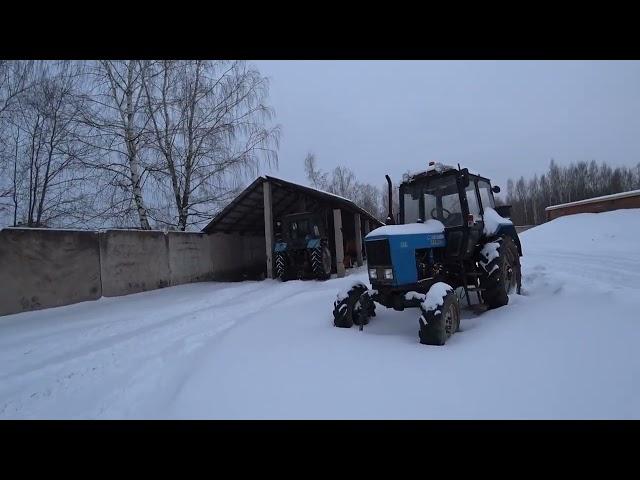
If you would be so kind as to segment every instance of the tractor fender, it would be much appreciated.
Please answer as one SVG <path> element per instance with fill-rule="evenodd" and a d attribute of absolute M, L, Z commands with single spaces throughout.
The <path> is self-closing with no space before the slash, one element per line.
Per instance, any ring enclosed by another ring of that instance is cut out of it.
<path fill-rule="evenodd" d="M 287 250 L 287 243 L 285 242 L 276 242 L 274 246 L 274 252 L 283 252 Z"/>
<path fill-rule="evenodd" d="M 494 235 L 495 237 L 510 236 L 516 245 L 518 250 L 519 256 L 523 256 L 521 244 L 516 230 L 514 225 L 500 224 Z"/>
<path fill-rule="evenodd" d="M 309 249 L 319 248 L 321 245 L 321 239 L 319 238 L 313 238 L 315 239 L 310 239 L 307 241 L 307 245 L 306 248 Z"/>

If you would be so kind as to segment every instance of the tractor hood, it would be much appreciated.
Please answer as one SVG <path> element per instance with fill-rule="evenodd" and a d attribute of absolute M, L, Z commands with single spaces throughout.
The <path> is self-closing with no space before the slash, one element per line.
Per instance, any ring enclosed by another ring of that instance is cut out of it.
<path fill-rule="evenodd" d="M 365 237 L 369 269 L 392 267 L 393 278 L 383 282 L 393 286 L 407 285 L 417 282 L 416 256 L 416 250 L 421 249 L 441 248 L 446 246 L 445 231 L 444 225 L 439 220 L 429 220 L 424 223 L 416 223 L 400 225 L 388 225 L 375 229 Z"/>
<path fill-rule="evenodd" d="M 367 243 L 378 240 L 388 240 L 392 250 L 400 249 L 404 251 L 409 248 L 433 248 L 444 247 L 446 243 L 443 223 L 437 220 L 431 219 L 424 223 L 416 223 L 397 225 L 387 225 L 378 228 L 370 232 L 365 238 Z"/>
<path fill-rule="evenodd" d="M 321 246 L 321 238 L 306 238 L 295 241 L 291 241 L 287 242 L 281 241 L 275 243 L 274 248 L 274 252 L 280 252 L 288 250 L 292 250 L 309 249 L 317 248 Z"/>
<path fill-rule="evenodd" d="M 415 223 L 399 225 L 386 225 L 378 228 L 370 232 L 365 238 L 370 239 L 382 237 L 402 236 L 420 234 L 440 234 L 444 233 L 445 228 L 442 222 L 433 219 L 429 219 L 424 223 Z"/>

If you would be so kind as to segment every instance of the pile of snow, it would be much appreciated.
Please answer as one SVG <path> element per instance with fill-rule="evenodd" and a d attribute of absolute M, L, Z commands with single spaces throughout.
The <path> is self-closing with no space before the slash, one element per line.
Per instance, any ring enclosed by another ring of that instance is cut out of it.
<path fill-rule="evenodd" d="M 423 223 L 414 223 L 399 225 L 386 225 L 373 230 L 368 234 L 367 234 L 365 238 L 371 238 L 379 236 L 410 235 L 408 234 L 420 234 L 443 233 L 445 228 L 442 222 L 434 219 L 430 219 Z"/>
<path fill-rule="evenodd" d="M 426 295 L 425 299 L 423 300 L 421 308 L 425 311 L 431 311 L 436 310 L 435 314 L 436 313 L 440 313 L 435 309 L 443 305 L 444 299 L 449 292 L 453 291 L 451 286 L 443 282 L 438 282 L 432 285 Z"/>
<path fill-rule="evenodd" d="M 520 235 L 528 240 L 528 248 L 583 252 L 593 254 L 612 252 L 619 254 L 629 253 L 634 254 L 640 252 L 640 209 L 625 209 L 602 213 L 585 213 L 560 217 L 552 221 L 528 230 Z"/>
<path fill-rule="evenodd" d="M 453 166 L 440 163 L 441 162 L 435 162 L 432 164 L 428 165 L 426 172 L 433 171 L 440 173 L 447 171 L 456 169 Z"/>
<path fill-rule="evenodd" d="M 563 419 L 640 419 L 640 210 L 566 216 L 522 233 L 523 295 L 511 295 L 509 305 L 477 315 L 463 305 L 461 329 L 442 347 L 420 345 L 418 338 L 419 309 L 396 311 L 379 307 L 365 330 L 333 328 L 332 303 L 338 292 L 351 286 L 354 280 L 368 284 L 366 267 L 350 271 L 348 277 L 326 281 L 199 283 L 51 309 L 0 317 L 0 418 L 121 418 L 314 419 L 339 418 L 400 419 L 424 418 Z"/>
<path fill-rule="evenodd" d="M 431 286 L 427 294 L 421 294 L 414 291 L 408 292 L 404 295 L 406 300 L 421 300 L 421 307 L 423 311 L 435 311 L 436 314 L 439 313 L 438 307 L 442 306 L 444 302 L 444 299 L 449 292 L 453 291 L 453 288 L 449 285 L 443 282 L 437 282 Z"/>
<path fill-rule="evenodd" d="M 489 263 L 494 259 L 499 257 L 499 253 L 498 250 L 501 244 L 497 242 L 491 242 L 486 244 L 485 244 L 481 250 L 481 255 L 488 260 L 485 261 L 480 261 L 481 266 L 486 270 Z M 489 275 L 499 266 L 495 264 L 491 271 L 488 271 Z"/>
<path fill-rule="evenodd" d="M 495 234 L 498 229 L 501 225 L 513 225 L 512 221 L 499 215 L 493 208 L 489 207 L 484 209 L 483 221 L 484 223 L 484 234 L 488 236 Z"/>

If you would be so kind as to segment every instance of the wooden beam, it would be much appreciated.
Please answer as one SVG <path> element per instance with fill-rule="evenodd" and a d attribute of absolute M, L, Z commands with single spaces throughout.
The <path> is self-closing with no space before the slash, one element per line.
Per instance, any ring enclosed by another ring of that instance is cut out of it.
<path fill-rule="evenodd" d="M 344 254 L 343 235 L 342 228 L 342 224 L 341 209 L 333 209 L 335 239 L 336 265 L 337 277 L 345 277 Z"/>
<path fill-rule="evenodd" d="M 363 265 L 362 244 L 361 218 L 359 213 L 354 213 L 355 233 L 355 240 L 357 263 L 358 267 Z"/>
<path fill-rule="evenodd" d="M 273 278 L 273 263 L 272 258 L 273 246 L 273 224 L 272 207 L 271 184 L 269 181 L 264 181 L 263 186 L 264 214 L 265 249 L 266 255 L 267 278 Z"/>

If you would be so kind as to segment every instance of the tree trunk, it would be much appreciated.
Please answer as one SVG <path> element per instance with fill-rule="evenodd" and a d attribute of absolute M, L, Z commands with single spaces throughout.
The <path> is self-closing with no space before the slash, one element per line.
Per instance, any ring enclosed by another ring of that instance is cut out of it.
<path fill-rule="evenodd" d="M 145 230 L 152 230 L 148 221 L 147 211 L 145 207 L 142 194 L 140 168 L 135 150 L 131 151 L 129 143 L 127 146 L 129 151 L 129 163 L 131 174 L 132 189 L 141 228 Z"/>
<path fill-rule="evenodd" d="M 138 154 L 132 129 L 134 121 L 133 100 L 133 92 L 132 87 L 134 68 L 134 62 L 130 61 L 128 65 L 128 81 L 126 93 L 126 129 L 125 140 L 128 154 L 128 158 L 131 175 L 132 189 L 141 228 L 147 230 L 151 230 L 147 215 L 147 211 L 144 204 L 141 186 L 141 180 L 140 167 L 138 159 Z"/>

